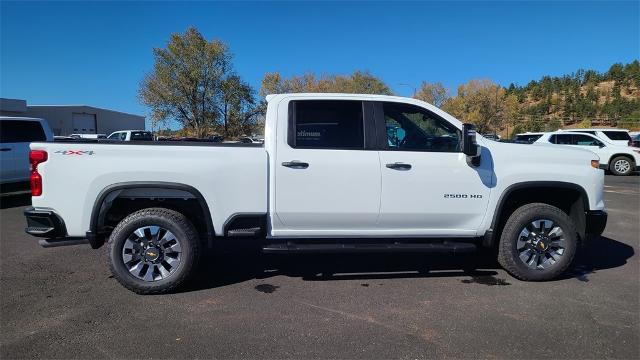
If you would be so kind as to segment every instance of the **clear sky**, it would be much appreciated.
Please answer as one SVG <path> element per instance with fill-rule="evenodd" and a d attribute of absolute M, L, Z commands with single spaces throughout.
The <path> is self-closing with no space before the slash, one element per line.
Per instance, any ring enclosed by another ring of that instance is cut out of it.
<path fill-rule="evenodd" d="M 139 81 L 153 65 L 152 48 L 165 46 L 171 32 L 182 32 L 190 25 L 196 26 L 208 39 L 219 38 L 231 47 L 236 72 L 258 90 L 264 72 L 280 71 L 285 76 L 309 71 L 328 74 L 347 74 L 358 69 L 367 70 L 383 79 L 398 95 L 409 95 L 421 81 L 442 82 L 453 91 L 459 84 L 474 78 L 489 78 L 505 86 L 512 82 L 523 84 L 547 74 L 562 75 L 584 67 L 604 71 L 615 62 L 629 62 L 640 57 L 640 2 L 437 2 L 245 2 L 235 3 L 213 2 L 2 2 L 0 8 L 0 97 L 25 99 L 31 104 L 85 104 L 145 115 L 147 111 L 136 98 Z"/>

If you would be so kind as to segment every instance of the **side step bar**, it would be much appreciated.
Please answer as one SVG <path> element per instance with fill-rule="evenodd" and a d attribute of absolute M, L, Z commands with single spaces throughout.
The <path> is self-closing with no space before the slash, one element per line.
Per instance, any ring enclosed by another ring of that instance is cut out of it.
<path fill-rule="evenodd" d="M 292 242 L 267 244 L 262 247 L 263 253 L 329 253 L 352 252 L 425 252 L 448 253 L 471 253 L 477 251 L 477 246 L 473 243 L 468 242 L 444 241 L 444 242 L 402 243 L 397 242 L 383 243 L 298 243 Z"/>
<path fill-rule="evenodd" d="M 230 237 L 259 237 L 262 232 L 262 228 L 258 227 L 254 227 L 252 228 L 248 228 L 238 229 L 228 230 L 227 232 L 227 236 Z"/>
<path fill-rule="evenodd" d="M 89 240 L 85 238 L 60 238 L 56 239 L 40 239 L 38 243 L 43 247 L 46 248 L 66 246 L 86 244 L 89 244 Z"/>

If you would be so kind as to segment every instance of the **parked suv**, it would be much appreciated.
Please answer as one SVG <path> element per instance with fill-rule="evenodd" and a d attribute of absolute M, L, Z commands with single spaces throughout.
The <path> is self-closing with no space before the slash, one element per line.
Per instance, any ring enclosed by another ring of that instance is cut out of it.
<path fill-rule="evenodd" d="M 623 146 L 603 141 L 595 136 L 587 133 L 570 132 L 562 131 L 542 135 L 535 143 L 548 143 L 588 149 L 597 154 L 600 158 L 600 168 L 604 170 L 608 170 L 615 175 L 629 175 L 638 169 L 638 164 L 640 164 L 640 150 L 629 146 Z"/>
<path fill-rule="evenodd" d="M 44 119 L 36 118 L 0 116 L 0 162 L 1 166 L 0 175 L 0 183 L 4 184 L 9 183 L 28 181 L 30 168 L 29 159 L 29 143 L 34 142 L 53 141 L 53 134 L 48 124 Z"/>
<path fill-rule="evenodd" d="M 574 132 L 585 133 L 593 135 L 601 139 L 610 143 L 622 146 L 631 146 L 631 137 L 628 130 L 624 129 L 613 129 L 615 128 L 601 129 L 592 128 L 590 129 L 570 129 L 562 130 L 560 131 Z"/>

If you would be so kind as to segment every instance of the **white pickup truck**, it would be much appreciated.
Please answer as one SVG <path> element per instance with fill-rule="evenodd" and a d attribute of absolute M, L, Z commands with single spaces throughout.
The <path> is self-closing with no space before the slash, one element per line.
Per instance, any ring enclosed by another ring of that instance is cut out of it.
<path fill-rule="evenodd" d="M 258 239 L 264 252 L 408 251 L 473 252 L 480 247 L 495 247 L 499 263 L 512 275 L 523 280 L 539 281 L 553 279 L 565 271 L 572 261 L 578 244 L 592 234 L 601 235 L 607 220 L 603 199 L 604 175 L 593 152 L 577 149 L 564 149 L 560 157 L 554 145 L 533 146 L 489 141 L 475 134 L 473 127 L 422 101 L 400 97 L 341 94 L 284 94 L 268 96 L 264 144 L 81 141 L 31 144 L 32 182 L 32 207 L 25 210 L 28 234 L 44 238 L 39 243 L 46 247 L 86 243 L 97 249 L 108 240 L 112 273 L 126 287 L 138 293 L 160 293 L 174 290 L 193 273 L 203 246 L 213 246 L 217 240 L 250 237 Z"/>

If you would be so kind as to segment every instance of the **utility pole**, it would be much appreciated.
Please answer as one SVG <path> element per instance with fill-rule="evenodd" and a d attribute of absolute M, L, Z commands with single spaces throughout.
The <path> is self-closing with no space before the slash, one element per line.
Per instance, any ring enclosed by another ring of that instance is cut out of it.
<path fill-rule="evenodd" d="M 412 97 L 416 98 L 415 97 L 417 93 L 417 89 L 416 87 L 411 85 L 412 84 L 404 83 L 398 83 L 399 86 L 405 86 L 409 88 L 409 89 L 413 89 L 413 92 Z"/>

